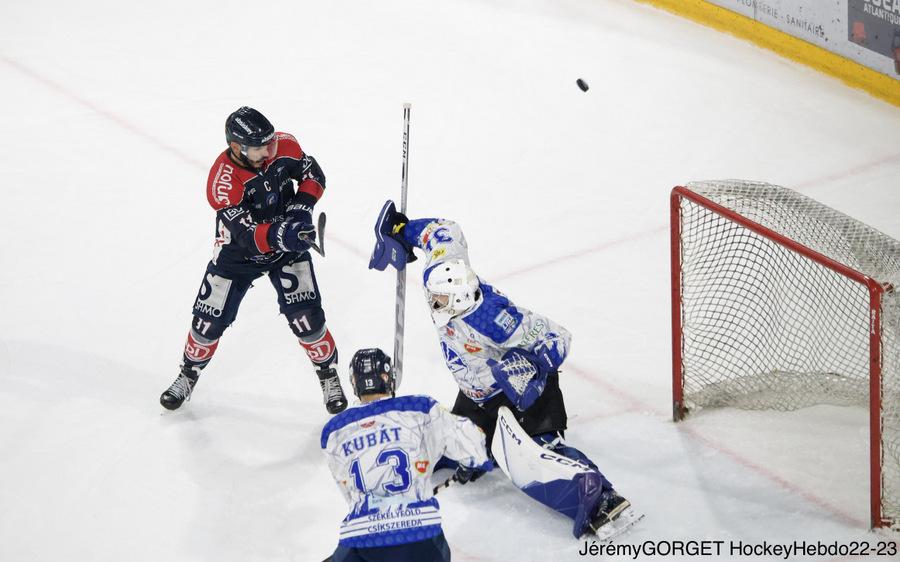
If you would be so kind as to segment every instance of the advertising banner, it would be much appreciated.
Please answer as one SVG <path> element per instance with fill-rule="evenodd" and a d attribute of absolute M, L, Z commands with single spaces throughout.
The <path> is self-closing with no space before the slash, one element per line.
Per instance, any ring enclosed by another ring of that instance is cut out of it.
<path fill-rule="evenodd" d="M 768 26 L 823 48 L 895 79 L 900 87 L 900 0 L 706 0 L 713 4 L 748 17 Z"/>
<path fill-rule="evenodd" d="M 889 58 L 894 62 L 896 75 L 900 75 L 900 0 L 849 0 L 848 34 L 850 41 Z"/>

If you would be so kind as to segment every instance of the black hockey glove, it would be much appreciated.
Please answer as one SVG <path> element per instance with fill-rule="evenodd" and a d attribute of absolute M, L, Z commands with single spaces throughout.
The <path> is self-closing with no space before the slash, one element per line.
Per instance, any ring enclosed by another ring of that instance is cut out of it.
<path fill-rule="evenodd" d="M 482 469 L 479 467 L 466 467 L 459 465 L 455 474 L 453 480 L 462 485 L 464 485 L 469 482 L 473 482 L 483 476 L 487 471 Z"/>
<path fill-rule="evenodd" d="M 310 247 L 309 241 L 315 241 L 315 228 L 312 224 L 300 221 L 285 221 L 273 224 L 268 233 L 269 242 L 272 247 L 284 252 L 302 253 L 307 251 Z"/>

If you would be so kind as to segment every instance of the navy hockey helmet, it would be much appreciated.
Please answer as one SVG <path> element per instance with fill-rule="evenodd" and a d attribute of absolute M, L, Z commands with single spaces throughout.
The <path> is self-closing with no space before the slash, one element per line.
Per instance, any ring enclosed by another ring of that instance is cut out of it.
<path fill-rule="evenodd" d="M 252 167 L 259 167 L 264 160 L 274 157 L 277 150 L 277 141 L 274 127 L 267 118 L 258 111 L 247 106 L 243 106 L 229 115 L 226 121 L 225 128 L 226 140 L 229 144 L 233 142 L 240 145 L 240 158 L 242 162 Z"/>
<path fill-rule="evenodd" d="M 354 394 L 358 397 L 369 394 L 393 394 L 395 381 L 390 358 L 381 349 L 375 348 L 357 350 L 350 362 L 350 379 Z"/>

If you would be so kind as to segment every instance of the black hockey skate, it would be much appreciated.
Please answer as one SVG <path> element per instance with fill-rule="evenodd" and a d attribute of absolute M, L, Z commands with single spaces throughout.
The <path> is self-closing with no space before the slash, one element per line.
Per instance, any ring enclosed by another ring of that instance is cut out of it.
<path fill-rule="evenodd" d="M 602 499 L 590 521 L 586 531 L 595 535 L 600 542 L 609 541 L 624 533 L 643 518 L 643 514 L 638 514 L 632 509 L 629 501 L 612 490 Z"/>
<path fill-rule="evenodd" d="M 323 393 L 324 402 L 327 410 L 330 414 L 336 414 L 342 412 L 347 408 L 348 402 L 342 388 L 338 374 L 336 369 L 331 367 L 325 367 L 317 370 L 320 386 Z"/>
<path fill-rule="evenodd" d="M 189 402 L 194 386 L 196 385 L 199 375 L 191 368 L 187 366 L 182 366 L 181 371 L 179 375 L 172 384 L 160 397 L 160 402 L 162 406 L 169 410 L 177 410 L 187 399 Z"/>

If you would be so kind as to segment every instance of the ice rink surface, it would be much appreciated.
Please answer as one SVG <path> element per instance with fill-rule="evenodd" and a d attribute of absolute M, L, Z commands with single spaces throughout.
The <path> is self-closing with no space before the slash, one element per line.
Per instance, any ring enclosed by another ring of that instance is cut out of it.
<path fill-rule="evenodd" d="M 329 256 L 315 261 L 328 320 L 345 360 L 359 347 L 392 348 L 394 276 L 366 270 L 373 220 L 385 198 L 399 196 L 402 102 L 412 102 L 409 213 L 454 218 L 465 228 L 474 268 L 518 303 L 552 317 L 574 333 L 573 352 L 561 376 L 570 416 L 569 442 L 586 451 L 646 518 L 623 542 L 713 540 L 745 542 L 884 541 L 868 531 L 867 419 L 864 411 L 821 406 L 787 414 L 714 411 L 671 423 L 668 203 L 672 186 L 691 180 L 725 178 L 761 180 L 791 187 L 898 238 L 900 234 L 900 110 L 747 43 L 629 0 L 542 0 L 323 2 L 30 1 L 5 4 L 0 25 L 2 219 L 0 254 L 0 555 L 2 561 L 320 561 L 334 548 L 345 506 L 319 452 L 318 435 L 327 418 L 313 371 L 278 312 L 272 289 L 264 279 L 250 292 L 187 408 L 164 413 L 157 398 L 176 376 L 194 296 L 212 251 L 214 219 L 204 194 L 207 170 L 224 145 L 221 127 L 227 114 L 244 103 L 258 108 L 320 161 L 329 181 L 319 209 L 329 213 Z M 449 488 L 439 496 L 454 561 L 584 560 L 567 520 L 534 503 L 495 472 L 471 486 Z M 420 264 L 410 269 L 404 393 L 428 393 L 451 405 L 457 388 L 445 368 L 418 284 Z M 580 76 L 592 86 L 585 94 L 574 85 Z"/>

